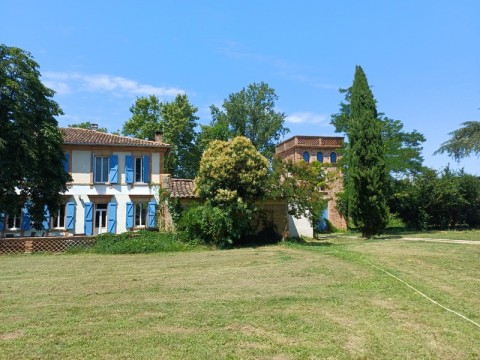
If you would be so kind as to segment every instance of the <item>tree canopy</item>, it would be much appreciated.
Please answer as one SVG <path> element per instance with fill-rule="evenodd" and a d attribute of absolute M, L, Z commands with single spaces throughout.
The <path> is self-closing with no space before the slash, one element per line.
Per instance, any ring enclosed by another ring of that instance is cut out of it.
<path fill-rule="evenodd" d="M 87 121 L 88 122 L 83 122 L 76 124 L 70 124 L 67 126 L 73 128 L 92 129 L 93 124 L 91 122 Z M 99 127 L 95 129 L 97 130 L 96 131 L 107 133 L 108 131 L 108 129 L 103 127 Z"/>
<path fill-rule="evenodd" d="M 180 94 L 171 102 L 162 102 L 161 111 L 162 118 L 160 122 L 164 135 L 164 141 L 172 146 L 172 149 L 166 163 L 166 169 L 173 177 L 182 178 L 191 178 L 195 177 L 198 169 L 201 154 L 197 144 L 197 135 L 195 131 L 198 118 L 195 114 L 199 109 L 190 104 L 189 100 L 186 94 Z"/>
<path fill-rule="evenodd" d="M 239 92 L 230 94 L 224 101 L 221 109 L 213 105 L 211 107 L 212 121 L 209 126 L 204 126 L 202 130 L 203 134 L 201 138 L 204 144 L 216 139 L 223 140 L 231 139 L 237 136 L 244 136 L 248 138 L 259 152 L 268 158 L 271 158 L 274 152 L 274 145 L 290 130 L 284 127 L 285 114 L 275 110 L 275 102 L 278 98 L 274 89 L 264 82 L 251 84 L 244 88 Z"/>
<path fill-rule="evenodd" d="M 71 180 L 69 175 L 64 170 L 64 163 L 65 159 L 62 148 L 63 141 L 55 116 L 61 115 L 62 111 L 56 102 L 52 100 L 54 91 L 44 86 L 40 80 L 39 66 L 34 60 L 30 53 L 18 48 L 0 45 L 0 157 L 2 164 L 0 168 L 0 210 L 10 214 L 18 214 L 20 208 L 26 203 L 29 210 L 30 218 L 39 227 L 45 216 L 45 205 L 52 211 L 58 210 L 61 199 L 61 194 L 67 190 L 66 183 Z"/>
<path fill-rule="evenodd" d="M 351 91 L 350 114 L 347 133 L 349 141 L 346 154 L 347 162 L 346 190 L 348 195 L 348 214 L 364 237 L 368 238 L 379 233 L 385 228 L 388 218 L 388 209 L 386 201 L 387 177 L 385 162 L 385 149 L 382 137 L 382 125 L 378 117 L 375 101 L 362 68 L 357 65 Z"/>
<path fill-rule="evenodd" d="M 451 137 L 448 141 L 444 142 L 441 146 L 434 154 L 442 153 L 446 153 L 458 161 L 473 154 L 479 156 L 480 154 L 480 121 L 470 121 L 462 123 L 462 127 L 450 133 Z"/>
<path fill-rule="evenodd" d="M 408 132 L 404 131 L 402 122 L 385 116 L 382 112 L 376 115 L 382 126 L 382 137 L 385 150 L 385 161 L 387 172 L 393 175 L 406 175 L 420 171 L 422 167 L 423 159 L 421 153 L 423 149 L 422 145 L 426 140 L 424 135 L 415 130 Z M 331 118 L 331 123 L 335 128 L 336 132 L 348 133 L 351 116 L 351 99 L 352 87 L 345 89 L 340 89 L 340 92 L 344 94 L 345 98 L 340 104 L 340 110 L 337 114 L 333 114 Z M 346 141 L 345 145 L 347 148 L 348 144 Z"/>
<path fill-rule="evenodd" d="M 153 95 L 146 97 L 140 97 L 136 99 L 135 104 L 131 106 L 129 109 L 133 116 L 125 122 L 122 129 L 122 134 L 126 136 L 131 136 L 142 139 L 151 140 L 151 141 L 155 140 L 155 132 L 161 129 L 161 110 L 162 104 L 157 96 Z"/>

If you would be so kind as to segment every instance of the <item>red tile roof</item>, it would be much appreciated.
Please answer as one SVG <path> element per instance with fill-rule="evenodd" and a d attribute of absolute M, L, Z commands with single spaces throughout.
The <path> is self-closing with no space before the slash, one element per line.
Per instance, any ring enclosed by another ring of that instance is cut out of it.
<path fill-rule="evenodd" d="M 144 147 L 170 148 L 169 144 L 159 142 L 151 141 L 128 137 L 105 133 L 98 131 L 80 128 L 75 128 L 60 128 L 63 138 L 64 144 L 85 145 L 100 145 L 121 146 Z"/>
<path fill-rule="evenodd" d="M 194 191 L 194 180 L 190 179 L 170 179 L 170 187 L 171 197 L 176 198 L 195 198 L 197 197 Z"/>

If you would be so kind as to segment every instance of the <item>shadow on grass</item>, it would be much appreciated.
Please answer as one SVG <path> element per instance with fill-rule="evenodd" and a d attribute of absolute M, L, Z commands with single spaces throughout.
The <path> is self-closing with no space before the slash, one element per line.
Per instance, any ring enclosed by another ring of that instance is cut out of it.
<path fill-rule="evenodd" d="M 289 239 L 285 240 L 287 243 L 292 244 L 304 246 L 324 247 L 333 245 L 333 243 L 325 240 L 329 237 L 325 236 L 321 238 L 316 240 L 307 240 L 303 238 L 297 237 L 287 238 Z"/>

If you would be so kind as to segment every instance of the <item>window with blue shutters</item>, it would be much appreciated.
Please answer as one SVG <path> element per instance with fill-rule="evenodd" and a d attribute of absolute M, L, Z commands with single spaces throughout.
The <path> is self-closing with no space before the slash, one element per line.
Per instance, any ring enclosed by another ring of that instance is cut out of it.
<path fill-rule="evenodd" d="M 335 152 L 331 152 L 330 155 L 330 163 L 336 163 L 337 161 L 337 156 Z"/>
<path fill-rule="evenodd" d="M 2 211 L 2 213 L 0 213 L 0 231 L 4 231 L 5 229 L 5 215 Z"/>
<path fill-rule="evenodd" d="M 111 155 L 110 158 L 110 162 L 109 181 L 110 183 L 115 184 L 119 182 L 118 179 L 118 155 Z"/>
<path fill-rule="evenodd" d="M 26 203 L 22 209 L 21 229 L 21 230 L 26 231 L 30 230 L 31 226 L 30 221 L 30 216 L 28 210 L 27 204 Z"/>
<path fill-rule="evenodd" d="M 116 232 L 116 213 L 117 203 L 113 202 L 109 202 L 111 203 L 108 203 L 108 225 L 107 232 L 115 234 Z"/>
<path fill-rule="evenodd" d="M 308 163 L 310 160 L 310 156 L 309 152 L 305 151 L 303 154 L 303 157 L 304 161 Z"/>
<path fill-rule="evenodd" d="M 125 158 L 125 171 L 126 183 L 128 184 L 132 184 L 134 181 L 134 157 L 130 155 L 126 155 Z"/>
<path fill-rule="evenodd" d="M 134 203 L 132 202 L 127 202 L 126 205 L 126 228 L 133 228 L 134 224 Z"/>
<path fill-rule="evenodd" d="M 48 208 L 46 204 L 44 207 L 44 219 L 42 222 L 42 229 L 44 230 L 48 230 L 50 227 L 50 213 Z"/>
<path fill-rule="evenodd" d="M 317 161 L 323 163 L 323 153 L 321 152 L 317 152 Z"/>
<path fill-rule="evenodd" d="M 93 203 L 89 202 L 85 202 L 85 207 L 84 226 L 85 234 L 88 236 L 93 234 Z"/>
<path fill-rule="evenodd" d="M 65 206 L 66 218 L 65 224 L 65 228 L 68 230 L 73 230 L 75 226 L 75 203 L 73 202 L 67 202 Z"/>
<path fill-rule="evenodd" d="M 67 173 L 69 173 L 70 154 L 71 153 L 64 153 L 64 171 Z"/>
<path fill-rule="evenodd" d="M 156 202 L 154 201 L 152 201 L 148 203 L 148 227 L 151 228 L 155 227 L 156 223 L 155 224 L 156 212 Z"/>

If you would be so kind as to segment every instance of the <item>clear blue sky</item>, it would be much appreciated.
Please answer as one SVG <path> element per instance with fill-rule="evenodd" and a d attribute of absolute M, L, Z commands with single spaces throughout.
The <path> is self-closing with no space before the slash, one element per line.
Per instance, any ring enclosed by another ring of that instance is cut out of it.
<path fill-rule="evenodd" d="M 378 111 L 392 118 L 402 120 L 407 131 L 416 129 L 427 137 L 424 147 L 425 165 L 438 169 L 449 163 L 455 168 L 464 167 L 467 172 L 480 175 L 479 158 L 472 157 L 457 164 L 447 156 L 432 156 L 434 152 L 463 121 L 480 120 L 480 0 L 320 1 L 285 1 L 281 0 L 231 1 L 81 1 L 18 1 L 3 1 L 1 7 L 0 42 L 30 51 L 40 65 L 43 81 L 57 92 L 55 98 L 66 114 L 58 119 L 61 126 L 86 121 L 94 122 L 113 131 L 119 129 L 130 116 L 129 108 L 138 96 L 157 94 L 162 100 L 171 101 L 178 92 L 186 92 L 194 105 L 198 107 L 201 124 L 210 122 L 209 105 L 220 105 L 229 93 L 236 92 L 251 83 L 264 81 L 276 90 L 278 110 L 286 112 L 289 135 L 336 135 L 329 122 L 331 114 L 337 112 L 342 97 L 337 88 L 351 86 L 355 65 L 362 65 L 377 101 Z"/>

